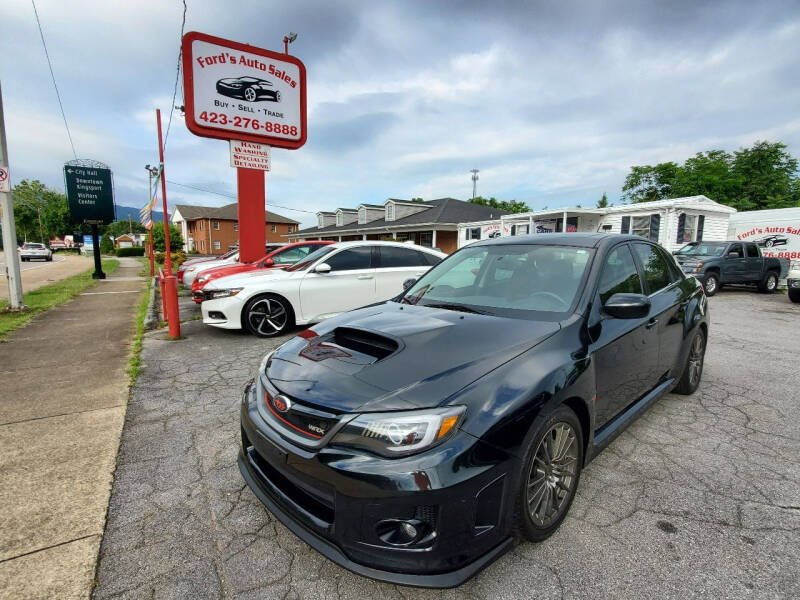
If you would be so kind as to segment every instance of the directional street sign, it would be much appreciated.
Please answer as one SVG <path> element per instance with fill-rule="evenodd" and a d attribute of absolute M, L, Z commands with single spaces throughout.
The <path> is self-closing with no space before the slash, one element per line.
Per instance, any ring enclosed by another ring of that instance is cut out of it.
<path fill-rule="evenodd" d="M 111 170 L 107 168 L 76 166 L 68 164 L 64 168 L 64 173 L 70 216 L 75 223 L 99 224 L 112 223 L 115 217 Z"/>

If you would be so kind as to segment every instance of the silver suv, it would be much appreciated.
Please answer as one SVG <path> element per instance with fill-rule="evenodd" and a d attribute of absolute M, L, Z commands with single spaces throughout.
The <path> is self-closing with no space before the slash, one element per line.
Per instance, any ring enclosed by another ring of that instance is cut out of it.
<path fill-rule="evenodd" d="M 22 261 L 28 261 L 36 259 L 39 259 L 47 261 L 52 261 L 53 255 L 52 251 L 46 246 L 40 243 L 32 243 L 26 242 L 21 246 L 19 253 Z"/>

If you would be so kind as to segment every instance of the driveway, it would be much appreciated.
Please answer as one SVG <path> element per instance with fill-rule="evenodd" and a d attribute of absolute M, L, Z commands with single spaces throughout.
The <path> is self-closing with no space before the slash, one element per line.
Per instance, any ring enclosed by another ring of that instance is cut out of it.
<path fill-rule="evenodd" d="M 800 597 L 800 420 L 797 416 L 798 357 L 800 353 L 800 306 L 792 305 L 784 295 L 764 296 L 747 291 L 724 291 L 712 299 L 712 329 L 703 384 L 694 396 L 667 395 L 585 469 L 569 518 L 552 538 L 541 544 L 522 543 L 459 589 L 441 591 L 421 590 L 380 583 L 357 576 L 324 559 L 275 520 L 244 485 L 235 463 L 238 444 L 238 408 L 241 390 L 265 353 L 283 340 L 265 340 L 204 327 L 198 320 L 183 324 L 184 341 L 166 341 L 163 331 L 147 335 L 142 356 L 144 368 L 128 408 L 97 577 L 96 598 L 525 598 L 782 598 Z M 191 318 L 195 308 L 184 305 L 184 318 Z"/>

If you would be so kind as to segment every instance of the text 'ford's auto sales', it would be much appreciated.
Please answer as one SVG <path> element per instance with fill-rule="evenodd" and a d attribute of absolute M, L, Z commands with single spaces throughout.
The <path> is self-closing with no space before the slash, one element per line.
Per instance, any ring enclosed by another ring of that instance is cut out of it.
<path fill-rule="evenodd" d="M 297 83 L 286 72 L 279 69 L 273 64 L 268 64 L 254 58 L 249 58 L 241 53 L 238 57 L 230 53 L 224 52 L 218 55 L 203 57 L 196 57 L 196 60 L 202 69 L 208 65 L 219 64 L 243 65 L 249 67 L 255 68 L 269 73 L 274 76 L 286 82 L 293 88 L 297 87 Z"/>

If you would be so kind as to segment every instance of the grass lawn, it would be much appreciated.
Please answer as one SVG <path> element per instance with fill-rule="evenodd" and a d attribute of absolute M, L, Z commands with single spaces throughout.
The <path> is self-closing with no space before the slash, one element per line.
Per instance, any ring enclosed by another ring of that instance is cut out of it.
<path fill-rule="evenodd" d="M 140 355 L 142 347 L 142 339 L 144 332 L 144 322 L 149 304 L 150 288 L 152 284 L 152 279 L 148 281 L 137 309 L 136 327 L 131 354 L 126 371 L 129 379 L 129 387 L 133 387 L 137 379 L 141 372 L 141 362 Z M 149 273 L 149 264 L 148 266 L 148 275 Z"/>
<path fill-rule="evenodd" d="M 0 341 L 3 341 L 8 333 L 22 326 L 36 315 L 58 305 L 66 302 L 95 283 L 91 276 L 94 269 L 93 267 L 85 272 L 42 287 L 24 294 L 23 300 L 27 310 L 23 312 L 7 312 L 8 301 L 0 299 Z M 107 274 L 113 273 L 119 265 L 119 261 L 115 259 L 102 259 L 102 270 Z"/>

